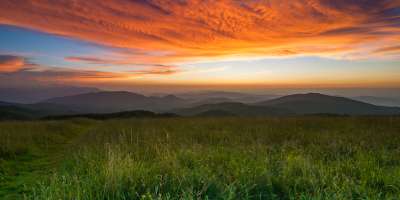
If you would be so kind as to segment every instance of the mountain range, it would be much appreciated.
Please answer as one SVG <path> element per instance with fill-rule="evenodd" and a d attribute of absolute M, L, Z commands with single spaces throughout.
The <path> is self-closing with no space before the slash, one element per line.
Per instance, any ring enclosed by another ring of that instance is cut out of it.
<path fill-rule="evenodd" d="M 63 115 L 76 115 L 81 116 L 88 113 L 99 114 L 114 113 L 130 111 L 143 110 L 150 111 L 156 113 L 172 113 L 183 116 L 278 116 L 299 115 L 322 114 L 351 115 L 396 115 L 400 114 L 400 107 L 379 106 L 348 98 L 336 96 L 332 96 L 316 93 L 294 94 L 271 99 L 266 96 L 267 100 L 248 103 L 238 102 L 228 97 L 219 96 L 217 95 L 198 99 L 188 98 L 179 97 L 174 95 L 156 96 L 147 96 L 135 93 L 120 91 L 113 91 L 111 92 L 101 91 L 60 97 L 52 98 L 33 104 L 22 104 L 16 103 L 0 102 L 0 119 L 30 119 L 48 116 Z"/>
<path fill-rule="evenodd" d="M 53 98 L 46 100 L 41 103 L 63 106 L 67 107 L 74 111 L 78 113 L 104 113 L 119 112 L 131 110 L 146 110 L 150 111 L 161 112 L 174 109 L 186 104 L 187 102 L 183 99 L 177 97 L 173 95 L 169 95 L 161 97 L 145 96 L 140 94 L 122 91 L 114 91 L 110 92 L 98 92 L 81 94 L 77 95 Z"/>
<path fill-rule="evenodd" d="M 176 94 L 177 97 L 185 99 L 194 102 L 194 103 L 199 105 L 203 102 L 217 103 L 228 102 L 254 103 L 259 101 L 271 99 L 275 98 L 280 97 L 280 95 L 268 94 L 260 94 L 244 93 L 238 92 L 216 91 L 196 91 L 198 92 L 194 92 L 180 93 Z"/>

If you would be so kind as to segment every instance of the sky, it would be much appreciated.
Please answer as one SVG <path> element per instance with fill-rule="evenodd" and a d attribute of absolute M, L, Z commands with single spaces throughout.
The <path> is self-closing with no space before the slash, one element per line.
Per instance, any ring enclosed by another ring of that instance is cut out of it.
<path fill-rule="evenodd" d="M 91 0 L 3 0 L 0 3 L 0 87 L 17 87 L 46 86 L 59 84 L 117 89 L 149 89 L 160 88 L 170 90 L 181 88 L 194 89 L 242 89 L 301 88 L 400 88 L 400 0 L 295 0 L 291 1 L 271 0 L 220 0 L 178 0 L 174 1 L 158 0 L 117 0 L 111 1 Z"/>

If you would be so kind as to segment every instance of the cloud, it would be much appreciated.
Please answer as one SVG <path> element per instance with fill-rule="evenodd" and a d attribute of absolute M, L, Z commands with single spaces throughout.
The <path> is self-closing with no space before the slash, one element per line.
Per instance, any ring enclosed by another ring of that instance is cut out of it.
<path fill-rule="evenodd" d="M 0 73 L 8 73 L 18 71 L 24 68 L 25 63 L 25 59 L 22 57 L 10 55 L 0 55 Z"/>
<path fill-rule="evenodd" d="M 235 56 L 251 56 L 310 55 L 332 55 L 345 52 L 363 52 L 367 45 L 380 40 L 382 44 L 398 43 L 400 31 L 400 0 L 339 0 L 335 1 L 323 0 L 297 0 L 293 1 L 265 0 L 238 1 L 234 0 L 215 1 L 183 0 L 176 1 L 146 0 L 131 1 L 125 0 L 106 1 L 96 0 L 58 1 L 44 0 L 40 1 L 30 0 L 17 1 L 11 0 L 4 0 L 0 5 L 0 23 L 25 27 L 114 47 L 122 48 L 139 49 L 145 52 L 165 52 L 155 55 L 150 53 L 139 56 L 143 61 L 163 63 L 182 62 L 205 59 L 220 58 Z M 106 60 L 95 60 L 85 59 L 89 62 L 102 62 Z M 317 46 L 320 51 L 315 51 Z"/>
<path fill-rule="evenodd" d="M 398 46 L 391 46 L 380 48 L 374 51 L 376 53 L 400 53 L 400 45 L 396 45 Z"/>
<path fill-rule="evenodd" d="M 87 57 L 81 56 L 83 57 L 75 56 L 69 56 L 71 57 L 66 57 L 65 60 L 72 62 L 86 62 L 92 64 L 107 64 L 114 63 L 116 62 L 112 60 L 108 60 L 94 57 Z"/>
<path fill-rule="evenodd" d="M 139 63 L 135 62 L 137 59 L 126 58 L 122 58 L 111 60 L 104 59 L 95 57 L 77 56 L 65 57 L 65 60 L 72 62 L 86 63 L 93 64 L 97 64 L 97 68 L 101 67 L 106 68 L 111 68 L 103 65 L 108 65 L 122 67 L 128 69 L 137 68 L 134 70 L 123 70 L 124 72 L 129 74 L 132 76 L 156 75 L 170 75 L 182 72 L 182 68 L 181 70 L 180 67 L 172 65 L 167 65 L 152 63 L 145 63 L 147 62 Z"/>
<path fill-rule="evenodd" d="M 130 77 L 127 73 L 108 72 L 104 72 L 91 70 L 77 70 L 57 67 L 46 66 L 27 61 L 30 59 L 21 56 L 9 55 L 0 55 L 0 82 L 2 86 L 9 85 L 7 86 L 16 85 L 27 85 L 33 83 L 40 83 L 83 82 L 92 82 L 106 80 L 115 80 L 126 79 Z"/>
<path fill-rule="evenodd" d="M 180 69 L 176 66 L 175 66 L 156 65 L 149 68 L 143 70 L 139 70 L 131 71 L 129 72 L 133 75 L 170 75 L 178 73 L 182 71 L 181 69 Z"/>
<path fill-rule="evenodd" d="M 71 56 L 63 58 L 66 60 L 66 61 L 80 63 L 96 64 L 107 65 L 129 65 L 134 66 L 151 65 L 155 65 L 151 63 L 147 63 L 145 62 L 150 62 L 150 60 L 143 61 L 144 60 L 137 59 L 137 57 L 127 57 L 126 53 L 120 53 L 118 54 L 114 54 L 109 56 L 109 57 L 113 57 L 115 59 L 105 59 L 97 57 L 89 56 Z M 144 62 L 142 63 L 138 63 L 138 61 L 142 61 Z"/>
<path fill-rule="evenodd" d="M 9 72 L 5 73 L 0 73 L 0 79 L 2 83 L 9 84 L 14 84 L 22 81 L 23 79 L 23 84 L 29 84 L 29 82 L 54 83 L 64 83 L 73 82 L 78 83 L 87 82 L 106 81 L 104 80 L 110 81 L 129 78 L 129 74 L 122 73 L 106 72 L 95 71 L 85 70 L 77 70 L 54 67 L 41 66 L 33 64 L 28 68 L 24 68 L 18 71 Z"/>
<path fill-rule="evenodd" d="M 140 76 L 157 75 L 171 75 L 182 71 L 176 66 L 170 66 L 154 64 L 155 65 L 142 65 L 140 69 L 122 72 L 110 72 L 106 71 L 74 69 L 41 65 L 33 62 L 26 62 L 30 59 L 21 56 L 9 55 L 0 55 L 0 85 L 6 85 L 10 86 L 21 85 L 34 84 L 75 83 L 89 83 L 104 82 L 127 81 L 131 81 L 135 78 Z M 105 60 L 100 60 L 93 58 L 77 58 L 78 61 L 98 62 L 101 63 L 108 62 Z"/>

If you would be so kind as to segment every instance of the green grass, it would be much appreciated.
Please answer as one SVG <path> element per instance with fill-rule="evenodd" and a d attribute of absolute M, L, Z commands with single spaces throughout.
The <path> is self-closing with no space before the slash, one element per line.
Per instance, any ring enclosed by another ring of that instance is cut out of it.
<path fill-rule="evenodd" d="M 0 122 L 0 199 L 15 198 L 38 199 L 287 199 L 400 199 L 400 117 L 294 117 L 292 118 L 190 118 L 134 119 L 98 121 L 83 120 L 21 122 Z"/>

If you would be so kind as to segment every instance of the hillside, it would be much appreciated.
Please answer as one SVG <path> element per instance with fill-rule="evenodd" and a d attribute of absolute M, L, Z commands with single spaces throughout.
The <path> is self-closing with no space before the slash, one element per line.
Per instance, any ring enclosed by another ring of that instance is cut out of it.
<path fill-rule="evenodd" d="M 190 116 L 201 115 L 199 116 L 208 115 L 206 116 L 212 115 L 219 116 L 223 115 L 224 116 L 228 115 L 245 116 L 269 116 L 284 115 L 288 115 L 292 113 L 285 109 L 276 108 L 264 106 L 259 106 L 249 105 L 241 103 L 231 102 L 224 102 L 226 103 L 208 104 L 202 105 L 190 108 L 179 109 L 172 112 L 181 115 L 186 116 Z"/>
<path fill-rule="evenodd" d="M 0 120 L 24 120 L 37 119 L 45 116 L 56 115 L 69 115 L 79 113 L 76 111 L 70 110 L 70 109 L 62 106 L 48 103 L 34 104 L 20 104 L 12 103 L 0 102 Z"/>
<path fill-rule="evenodd" d="M 35 111 L 28 109 L 23 108 L 15 105 L 4 105 L 0 104 L 0 120 L 24 120 L 36 118 L 37 114 Z"/>
<path fill-rule="evenodd" d="M 298 94 L 290 95 L 266 101 L 256 103 L 253 105 L 262 106 L 267 106 L 277 108 L 290 110 L 297 114 L 312 114 L 323 113 L 338 114 L 361 115 L 383 115 L 400 114 L 400 108 L 396 107 L 392 107 L 378 106 L 372 104 L 366 103 L 343 97 L 332 96 L 315 93 L 308 93 L 306 94 Z"/>

